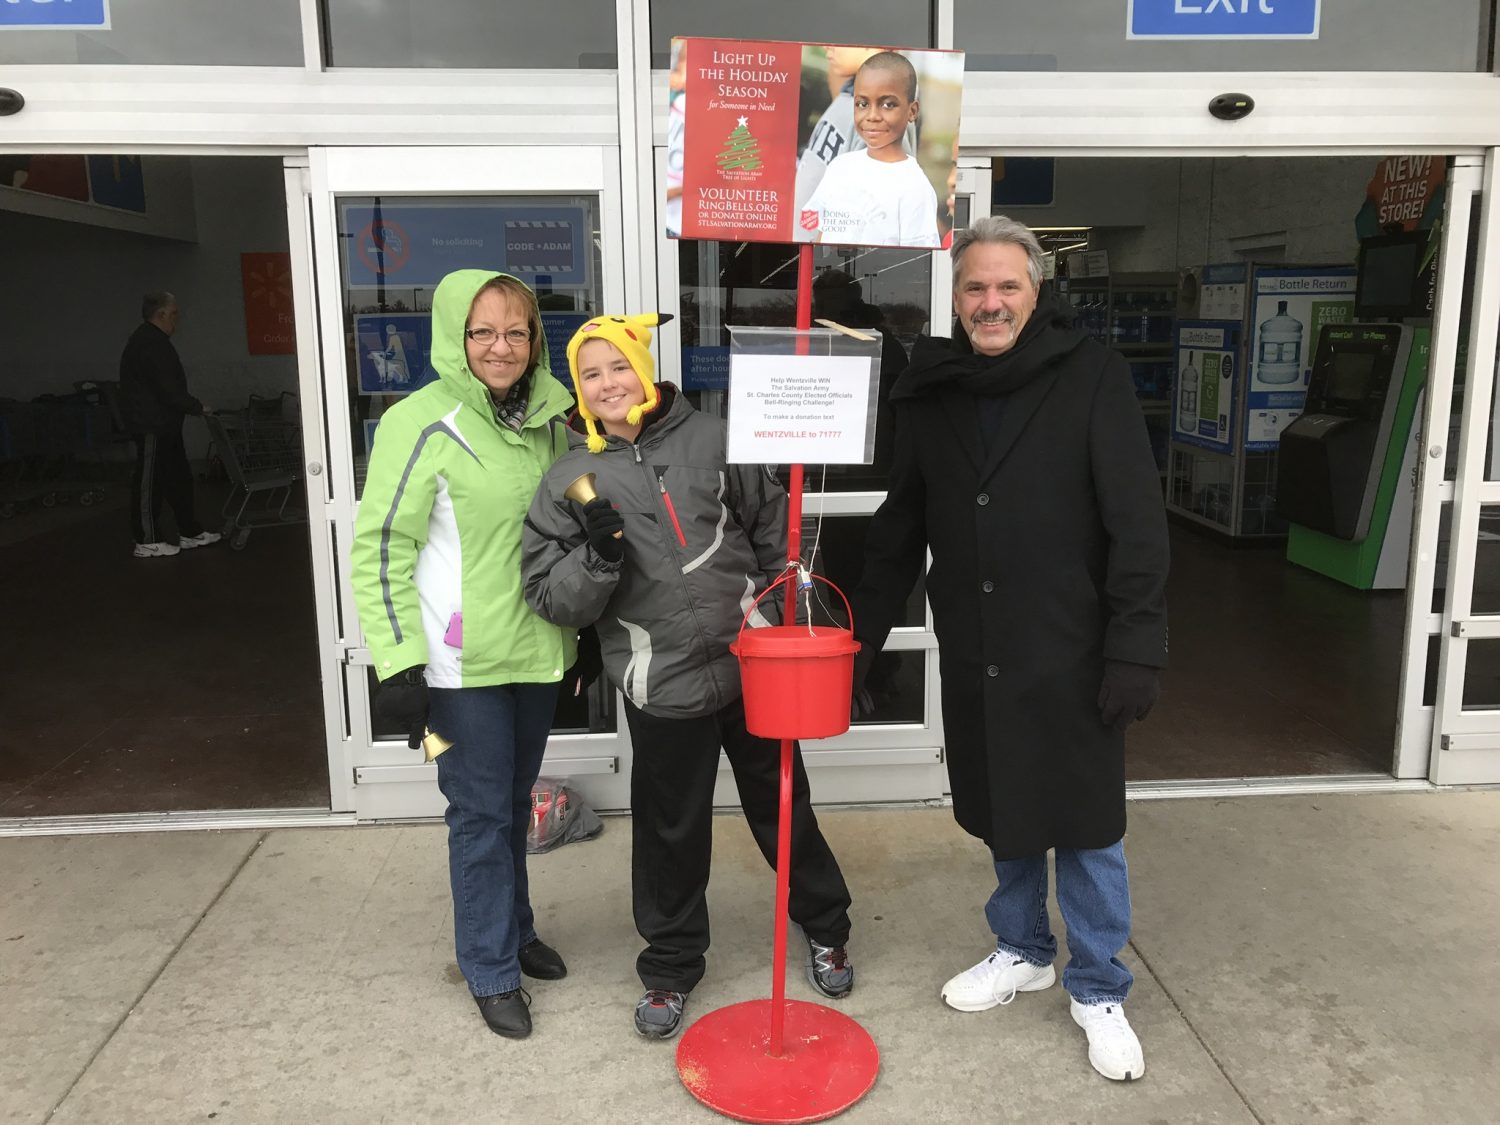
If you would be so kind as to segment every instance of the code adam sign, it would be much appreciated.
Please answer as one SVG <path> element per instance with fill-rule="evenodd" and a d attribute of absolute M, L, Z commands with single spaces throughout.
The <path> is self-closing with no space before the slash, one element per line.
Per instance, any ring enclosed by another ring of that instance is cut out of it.
<path fill-rule="evenodd" d="M 1317 39 L 1319 34 L 1321 0 L 1127 0 L 1127 38 L 1134 39 L 1230 40 L 1235 39 Z"/>

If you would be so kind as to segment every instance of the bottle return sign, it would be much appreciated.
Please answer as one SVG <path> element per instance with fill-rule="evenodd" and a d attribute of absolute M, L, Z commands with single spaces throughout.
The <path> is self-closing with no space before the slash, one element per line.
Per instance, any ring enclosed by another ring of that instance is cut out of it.
<path fill-rule="evenodd" d="M 108 0 L 0 0 L 0 31 L 15 30 L 107 30 L 111 28 Z"/>
<path fill-rule="evenodd" d="M 1127 0 L 1127 39 L 1223 40 L 1246 39 L 1316 39 L 1319 35 L 1321 0 Z"/>

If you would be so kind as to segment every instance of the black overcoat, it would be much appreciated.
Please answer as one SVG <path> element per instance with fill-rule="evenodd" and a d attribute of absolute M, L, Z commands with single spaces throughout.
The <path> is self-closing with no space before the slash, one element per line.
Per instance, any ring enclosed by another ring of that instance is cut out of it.
<path fill-rule="evenodd" d="M 1164 668 L 1167 649 L 1165 594 L 1169 551 L 1159 475 L 1125 360 L 1071 327 L 1071 310 L 1044 285 L 1037 307 L 1012 351 L 996 358 L 974 355 L 963 337 L 919 340 L 907 371 L 892 390 L 895 449 L 887 497 L 871 521 L 863 579 L 854 599 L 857 636 L 878 651 L 931 551 L 926 587 L 939 643 L 945 747 L 956 820 L 1003 859 L 1040 854 L 1052 847 L 1100 848 L 1117 842 L 1125 832 L 1124 736 L 1100 721 L 1098 698 L 1106 658 Z"/>

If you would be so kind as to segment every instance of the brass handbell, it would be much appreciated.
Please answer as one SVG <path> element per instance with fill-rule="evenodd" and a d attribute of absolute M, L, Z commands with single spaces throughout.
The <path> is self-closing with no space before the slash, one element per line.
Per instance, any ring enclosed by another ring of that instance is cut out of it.
<path fill-rule="evenodd" d="M 599 498 L 595 486 L 596 473 L 586 472 L 574 480 L 564 491 L 565 497 L 581 505 L 586 505 Z M 618 540 L 623 537 L 623 531 L 615 531 L 612 536 Z"/>
<path fill-rule="evenodd" d="M 422 743 L 426 762 L 430 762 L 452 747 L 454 743 L 429 728 L 425 728 Z"/>

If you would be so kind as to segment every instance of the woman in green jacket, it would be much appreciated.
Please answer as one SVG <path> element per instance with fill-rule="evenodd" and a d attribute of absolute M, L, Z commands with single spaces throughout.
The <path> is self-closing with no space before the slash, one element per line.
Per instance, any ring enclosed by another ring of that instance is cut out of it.
<path fill-rule="evenodd" d="M 561 679 L 575 659 L 576 633 L 541 620 L 524 602 L 521 583 L 521 537 L 527 507 L 544 473 L 566 448 L 563 420 L 572 399 L 551 372 L 535 294 L 513 276 L 463 269 L 443 277 L 433 295 L 431 363 L 439 378 L 406 397 L 383 416 L 374 441 L 352 549 L 354 591 L 362 627 L 380 683 L 375 707 L 417 746 L 427 727 L 453 744 L 436 758 L 439 787 L 446 798 L 457 961 L 489 1029 L 517 1039 L 531 1033 L 529 1001 L 520 976 L 557 980 L 567 973 L 561 957 L 537 937 L 529 898 L 525 848 L 532 787 L 538 775 Z"/>

